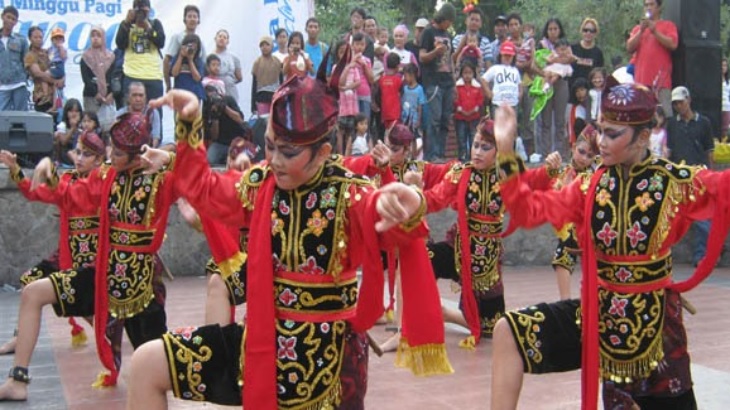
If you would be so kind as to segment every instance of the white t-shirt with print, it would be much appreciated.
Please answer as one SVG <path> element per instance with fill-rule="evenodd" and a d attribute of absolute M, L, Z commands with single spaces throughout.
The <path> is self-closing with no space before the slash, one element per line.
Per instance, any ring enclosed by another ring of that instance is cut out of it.
<path fill-rule="evenodd" d="M 499 105 L 506 104 L 513 107 L 518 105 L 519 101 L 519 86 L 521 82 L 521 77 L 518 69 L 513 66 L 501 64 L 495 64 L 489 68 L 482 78 L 490 84 L 493 93 L 492 104 Z"/>

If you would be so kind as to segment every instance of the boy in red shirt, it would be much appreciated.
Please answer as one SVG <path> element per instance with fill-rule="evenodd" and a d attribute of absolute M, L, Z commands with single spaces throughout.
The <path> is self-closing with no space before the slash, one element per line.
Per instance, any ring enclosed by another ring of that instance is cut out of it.
<path fill-rule="evenodd" d="M 471 156 L 470 151 L 474 134 L 481 115 L 484 97 L 480 84 L 475 78 L 476 68 L 470 61 L 464 61 L 461 67 L 459 80 L 456 83 L 456 97 L 454 101 L 454 119 L 458 142 L 459 160 L 463 162 L 467 161 Z"/>
<path fill-rule="evenodd" d="M 400 118 L 401 112 L 401 99 L 402 77 L 398 70 L 400 63 L 400 57 L 395 53 L 389 53 L 386 59 L 386 69 L 385 73 L 379 80 L 379 85 L 381 96 L 381 119 L 385 129 L 389 129 Z"/>

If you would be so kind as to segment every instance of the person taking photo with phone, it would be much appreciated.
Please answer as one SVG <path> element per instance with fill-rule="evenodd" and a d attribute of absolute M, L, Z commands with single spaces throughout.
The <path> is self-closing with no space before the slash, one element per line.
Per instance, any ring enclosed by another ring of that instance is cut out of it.
<path fill-rule="evenodd" d="M 660 104 L 666 111 L 668 117 L 672 117 L 671 91 L 672 87 L 672 53 L 678 46 L 678 31 L 676 26 L 672 21 L 660 19 L 663 8 L 663 0 L 644 0 L 644 7 L 645 14 L 639 24 L 634 27 L 629 38 L 626 43 L 627 52 L 635 55 L 634 63 L 635 67 L 634 78 L 636 82 L 652 88 L 656 85 Z"/>

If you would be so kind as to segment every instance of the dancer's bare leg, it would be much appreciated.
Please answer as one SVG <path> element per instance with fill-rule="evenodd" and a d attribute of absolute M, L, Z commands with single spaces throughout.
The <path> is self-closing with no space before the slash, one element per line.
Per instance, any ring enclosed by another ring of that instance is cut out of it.
<path fill-rule="evenodd" d="M 38 337 L 40 328 L 42 308 L 57 301 L 55 292 L 51 280 L 46 278 L 34 282 L 28 285 L 22 290 L 18 318 L 18 331 L 17 342 L 13 366 L 28 368 Z M 27 400 L 27 383 L 20 382 L 9 377 L 0 388 L 0 400 Z"/>
<path fill-rule="evenodd" d="M 446 307 L 442 304 L 442 311 L 445 323 L 451 323 L 456 324 L 465 328 L 469 329 L 469 326 L 462 312 L 458 309 L 454 309 Z"/>
<path fill-rule="evenodd" d="M 394 324 L 397 330 L 390 338 L 379 346 L 384 353 L 396 351 L 400 342 L 401 332 L 403 298 L 402 293 L 400 272 L 400 268 L 398 267 L 395 272 L 395 276 L 396 298 L 395 307 Z"/>
<path fill-rule="evenodd" d="M 17 343 L 17 336 L 14 336 L 6 342 L 1 346 L 0 347 L 0 355 L 10 354 L 15 352 L 15 348 Z"/>
<path fill-rule="evenodd" d="M 11 339 L 4 343 L 0 348 L 0 355 L 4 355 L 14 353 L 17 342 L 17 326 L 14 333 Z M 30 274 L 30 271 L 26 271 L 20 276 L 22 277 Z M 21 285 L 21 292 L 25 285 Z"/>
<path fill-rule="evenodd" d="M 158 339 L 144 344 L 134 351 L 131 363 L 131 370 L 128 383 L 127 410 L 144 410 L 167 409 L 167 392 L 172 389 L 169 372 L 169 368 L 162 340 Z"/>
<path fill-rule="evenodd" d="M 209 275 L 207 287 L 206 312 L 205 315 L 205 324 L 218 324 L 221 326 L 225 326 L 231 323 L 231 311 L 229 297 L 229 291 L 222 277 L 217 274 Z"/>
<path fill-rule="evenodd" d="M 505 317 L 498 320 L 494 329 L 493 338 L 491 396 L 491 410 L 511 410 L 516 409 L 522 385 L 524 374 L 523 369 L 524 365 L 513 336 L 511 328 Z"/>
<path fill-rule="evenodd" d="M 570 271 L 561 266 L 555 266 L 554 269 L 556 276 L 560 298 L 562 300 L 570 299 L 571 287 L 571 275 Z"/>

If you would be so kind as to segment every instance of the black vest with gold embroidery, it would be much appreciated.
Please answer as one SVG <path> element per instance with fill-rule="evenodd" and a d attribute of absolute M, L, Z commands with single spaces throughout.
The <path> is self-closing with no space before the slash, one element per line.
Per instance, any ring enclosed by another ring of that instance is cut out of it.
<path fill-rule="evenodd" d="M 110 248 L 107 281 L 109 296 L 109 312 L 115 317 L 125 318 L 133 316 L 143 311 L 154 297 L 152 284 L 155 265 L 155 253 L 141 250 L 149 247 L 153 242 L 157 233 L 150 225 L 155 213 L 155 203 L 158 189 L 164 177 L 162 173 L 144 175 L 142 168 L 117 174 L 110 193 L 107 211 L 110 219 Z"/>
<path fill-rule="evenodd" d="M 481 171 L 474 168 L 468 163 L 464 165 L 458 164 L 453 166 L 447 178 L 455 178 L 456 182 L 462 175 L 462 167 L 468 167 L 471 171 L 465 198 L 461 199 L 465 201 L 467 212 L 467 221 L 471 251 L 471 266 L 473 290 L 479 292 L 487 292 L 500 281 L 499 266 L 499 258 L 502 248 L 501 234 L 503 229 L 503 219 L 504 209 L 500 191 L 498 168 L 494 167 Z M 456 261 L 461 261 L 461 241 L 460 236 L 464 233 L 457 231 L 454 248 Z M 461 264 L 457 262 L 457 272 L 461 272 Z"/>
<path fill-rule="evenodd" d="M 346 319 L 353 316 L 357 299 L 357 281 L 355 267 L 342 264 L 347 259 L 348 225 L 347 213 L 350 205 L 362 199 L 360 193 L 363 187 L 373 187 L 367 178 L 357 178 L 336 159 L 329 159 L 313 179 L 297 190 L 287 191 L 277 189 L 273 195 L 271 218 L 271 236 L 274 267 L 276 322 L 278 404 L 280 408 L 326 409 L 335 407 L 341 395 L 340 373 L 342 367 L 346 333 L 348 328 Z M 243 206 L 252 210 L 254 195 L 266 177 L 269 168 L 253 167 L 243 176 L 238 188 Z"/>
<path fill-rule="evenodd" d="M 599 282 L 603 285 L 599 290 L 599 324 L 602 378 L 619 382 L 628 382 L 647 377 L 663 358 L 662 332 L 665 316 L 665 293 L 663 289 L 642 293 L 620 292 L 621 286 L 659 284 L 671 279 L 671 251 L 663 247 L 680 202 L 686 198 L 694 199 L 692 180 L 697 169 L 673 164 L 663 159 L 649 158 L 631 169 L 626 176 L 620 166 L 607 168 L 600 178 L 596 187 L 591 219 L 591 233 L 595 247 Z"/>

